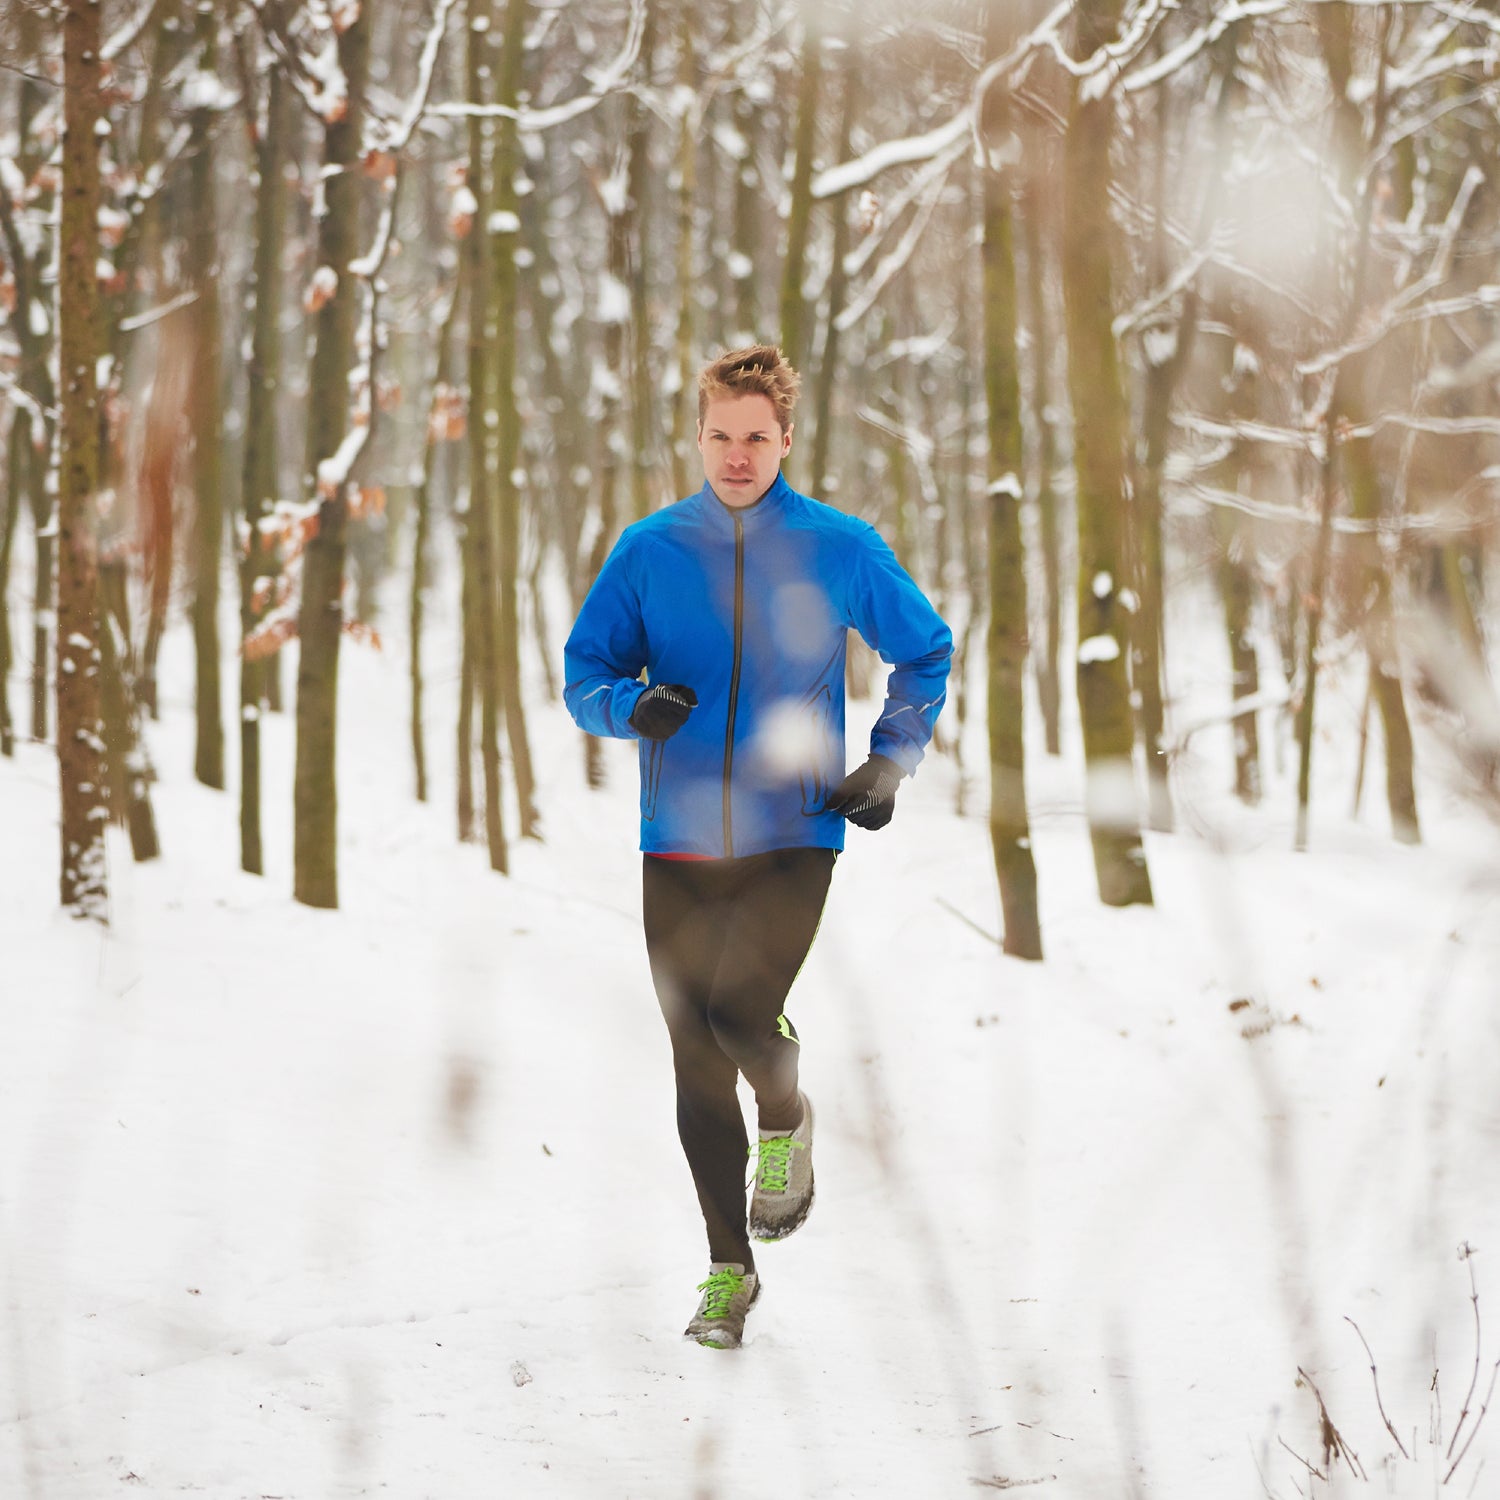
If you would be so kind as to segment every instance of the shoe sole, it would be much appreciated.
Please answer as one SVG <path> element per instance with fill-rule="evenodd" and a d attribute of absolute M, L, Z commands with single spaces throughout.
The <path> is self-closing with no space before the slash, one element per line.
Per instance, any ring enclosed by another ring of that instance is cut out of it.
<path fill-rule="evenodd" d="M 803 1225 L 809 1215 L 815 1200 L 815 1181 L 810 1188 L 808 1196 L 797 1217 L 781 1225 L 772 1227 L 764 1226 L 758 1228 L 752 1224 L 749 1231 L 752 1239 L 758 1243 L 774 1243 L 787 1238 Z"/>

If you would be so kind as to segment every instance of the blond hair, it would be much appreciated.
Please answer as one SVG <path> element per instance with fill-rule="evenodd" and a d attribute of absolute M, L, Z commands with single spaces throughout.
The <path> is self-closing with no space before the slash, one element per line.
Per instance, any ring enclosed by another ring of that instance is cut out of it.
<path fill-rule="evenodd" d="M 701 426 L 709 403 L 715 400 L 762 394 L 771 400 L 782 433 L 791 429 L 793 409 L 800 391 L 801 378 L 777 346 L 754 345 L 723 354 L 704 366 L 698 375 L 699 411 L 698 419 Z"/>

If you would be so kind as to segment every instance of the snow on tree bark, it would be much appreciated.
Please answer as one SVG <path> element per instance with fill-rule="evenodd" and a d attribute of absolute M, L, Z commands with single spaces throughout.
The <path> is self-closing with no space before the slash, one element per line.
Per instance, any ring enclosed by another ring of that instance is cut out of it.
<path fill-rule="evenodd" d="M 101 115 L 100 84 L 101 23 L 98 0 L 68 0 L 63 17 L 63 131 L 59 306 L 59 376 L 62 389 L 60 429 L 57 714 L 61 820 L 61 903 L 76 915 L 103 923 L 108 920 L 104 837 L 108 815 L 101 698 L 97 540 L 97 487 L 99 470 L 97 221 L 100 196 L 97 125 Z"/>
<path fill-rule="evenodd" d="M 300 648 L 297 689 L 294 788 L 294 896 L 306 905 L 327 908 L 338 906 L 336 739 L 339 650 L 342 632 L 345 541 L 348 505 L 344 482 L 322 485 L 315 480 L 316 530 L 305 549 L 298 631 Z M 318 227 L 317 264 L 331 266 L 340 273 L 338 289 L 314 315 L 314 346 L 308 390 L 308 471 L 314 475 L 338 454 L 349 430 L 349 372 L 353 363 L 359 282 L 344 272 L 358 251 L 361 176 L 352 169 L 360 157 L 369 51 L 372 0 L 366 0 L 354 22 L 337 36 L 337 60 L 348 89 L 345 112 L 324 126 L 324 212 Z"/>
<path fill-rule="evenodd" d="M 1074 417 L 1079 562 L 1077 687 L 1086 761 L 1086 806 L 1100 898 L 1106 905 L 1151 904 L 1152 893 L 1140 831 L 1132 766 L 1133 726 L 1123 645 L 1126 637 L 1118 580 L 1123 576 L 1126 488 L 1125 447 L 1128 419 L 1113 328 L 1113 277 L 1110 256 L 1115 234 L 1110 215 L 1110 151 L 1115 103 L 1112 95 L 1088 97 L 1076 89 L 1065 142 L 1063 268 L 1068 344 L 1068 367 Z M 1115 35 L 1120 13 L 1119 0 L 1081 0 L 1077 10 L 1080 43 L 1088 55 Z"/>

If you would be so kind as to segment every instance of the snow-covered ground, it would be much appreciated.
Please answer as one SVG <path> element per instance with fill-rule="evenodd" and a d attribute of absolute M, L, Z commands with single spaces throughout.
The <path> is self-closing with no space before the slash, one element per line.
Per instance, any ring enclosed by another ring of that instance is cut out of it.
<path fill-rule="evenodd" d="M 1156 908 L 1110 911 L 1097 904 L 1074 758 L 1031 766 L 1047 962 L 1030 966 L 1001 956 L 985 822 L 954 816 L 954 763 L 931 756 L 882 835 L 851 833 L 820 936 L 789 1007 L 804 1040 L 803 1081 L 818 1104 L 818 1206 L 802 1233 L 759 1255 L 765 1290 L 740 1353 L 713 1353 L 680 1340 L 707 1257 L 674 1126 L 669 1059 L 640 940 L 632 746 L 611 745 L 609 790 L 584 789 L 579 741 L 559 708 L 535 711 L 547 842 L 514 844 L 508 880 L 455 840 L 446 781 L 423 808 L 409 798 L 402 659 L 350 648 L 345 657 L 341 805 L 343 910 L 315 913 L 290 901 L 290 723 L 268 721 L 268 878 L 238 873 L 236 799 L 191 782 L 184 689 L 155 729 L 164 860 L 141 868 L 112 846 L 112 928 L 104 935 L 55 913 L 55 774 L 48 750 L 25 745 L 0 775 L 0 1497 L 69 1500 L 124 1494 L 332 1500 L 336 1497 L 950 1497 L 1030 1485 L 1061 1500 L 1291 1496 L 1315 1489 L 1304 1460 L 1324 1468 L 1312 1378 L 1377 1494 L 1499 1494 L 1500 1413 L 1491 1415 L 1445 1490 L 1500 1351 L 1500 837 L 1429 775 L 1422 848 L 1392 844 L 1376 794 L 1360 823 L 1346 817 L 1352 750 L 1331 694 L 1311 853 L 1291 853 L 1289 764 L 1259 812 L 1233 805 L 1222 729 L 1195 735 L 1177 769 L 1181 832 L 1147 838 Z M 1485 1339 L 1474 1407 L 1446 1458 L 1475 1366 L 1474 1272 Z M 434 715 L 432 758 L 449 759 L 449 723 Z M 1332 1493 L 1363 1493 L 1336 1456 Z"/>

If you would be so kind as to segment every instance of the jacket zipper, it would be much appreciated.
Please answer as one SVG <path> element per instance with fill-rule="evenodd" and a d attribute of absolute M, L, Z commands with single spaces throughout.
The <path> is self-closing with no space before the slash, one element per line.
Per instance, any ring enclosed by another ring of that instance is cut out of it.
<path fill-rule="evenodd" d="M 731 783 L 737 703 L 741 671 L 743 632 L 744 537 L 742 519 L 737 514 L 734 518 L 735 538 L 735 570 L 732 674 L 729 695 L 723 778 L 723 827 L 725 858 L 733 857 L 731 802 Z"/>

